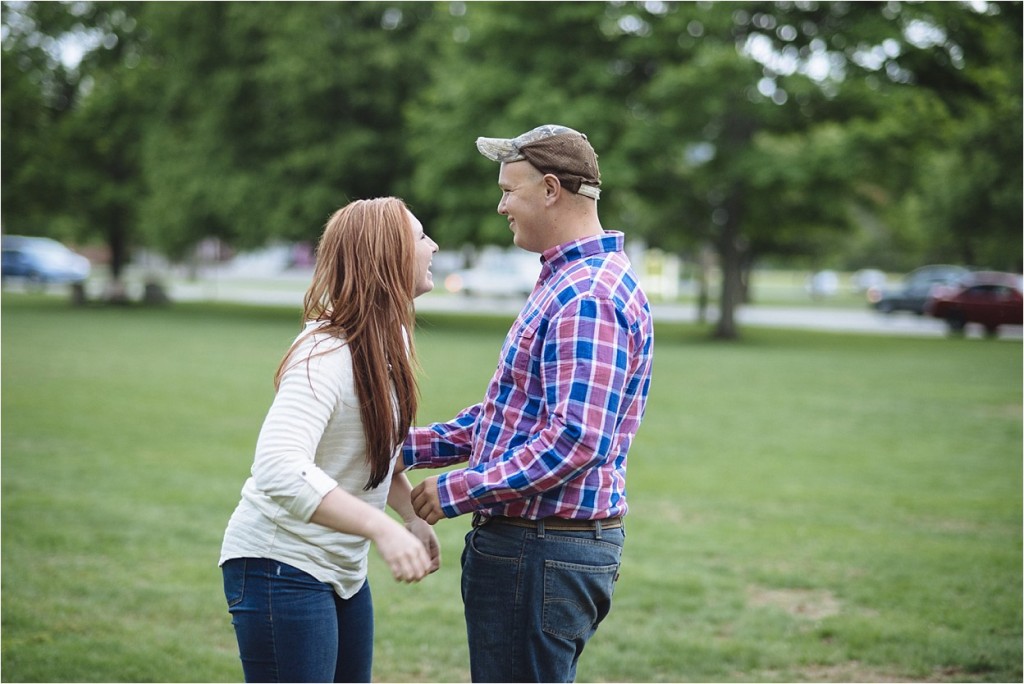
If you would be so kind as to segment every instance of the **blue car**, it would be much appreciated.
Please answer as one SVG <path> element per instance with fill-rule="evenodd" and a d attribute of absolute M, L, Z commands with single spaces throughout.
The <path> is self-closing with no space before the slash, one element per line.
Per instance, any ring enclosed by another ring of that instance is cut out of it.
<path fill-rule="evenodd" d="M 0 277 L 5 283 L 10 277 L 24 278 L 30 285 L 41 286 L 52 284 L 66 284 L 82 282 L 89 277 L 91 266 L 88 259 L 74 252 L 55 240 L 49 238 L 16 236 L 2 236 L 2 262 L 0 262 Z"/>

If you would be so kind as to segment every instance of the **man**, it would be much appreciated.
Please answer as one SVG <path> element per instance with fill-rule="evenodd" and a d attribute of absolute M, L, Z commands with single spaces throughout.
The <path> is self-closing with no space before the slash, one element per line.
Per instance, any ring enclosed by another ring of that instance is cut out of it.
<path fill-rule="evenodd" d="M 509 332 L 483 401 L 460 412 L 452 421 L 412 429 L 404 447 L 405 467 L 443 467 L 468 460 L 466 467 L 426 478 L 411 494 L 416 512 L 430 523 L 472 512 L 473 522 L 462 561 L 462 585 L 473 681 L 572 681 L 583 648 L 609 610 L 624 539 L 626 457 L 645 410 L 652 364 L 653 330 L 649 305 L 623 250 L 623 234 L 603 231 L 596 208 L 601 184 L 596 154 L 584 134 L 563 126 L 545 124 L 513 139 L 478 138 L 476 147 L 484 156 L 501 163 L 498 184 L 503 194 L 496 211 L 507 218 L 517 247 L 541 254 L 542 269 L 536 286 Z"/>

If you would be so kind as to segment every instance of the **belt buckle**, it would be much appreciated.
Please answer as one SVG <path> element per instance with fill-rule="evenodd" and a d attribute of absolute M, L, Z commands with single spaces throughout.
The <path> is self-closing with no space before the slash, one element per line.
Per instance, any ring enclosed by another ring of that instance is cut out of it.
<path fill-rule="evenodd" d="M 482 526 L 486 524 L 490 520 L 479 511 L 474 511 L 471 524 L 473 528 L 477 528 Z"/>

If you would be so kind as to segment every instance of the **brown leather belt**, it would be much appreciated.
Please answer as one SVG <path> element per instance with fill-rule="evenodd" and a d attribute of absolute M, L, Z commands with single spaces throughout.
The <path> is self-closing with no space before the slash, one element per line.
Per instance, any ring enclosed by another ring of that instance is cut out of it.
<path fill-rule="evenodd" d="M 580 520 L 551 517 L 544 518 L 539 521 L 520 518 L 501 516 L 489 516 L 478 512 L 473 514 L 473 527 L 479 527 L 492 522 L 534 529 L 538 528 L 538 522 L 543 522 L 544 530 L 563 531 L 582 531 L 602 529 L 614 529 L 621 528 L 623 523 L 621 516 L 597 520 Z"/>

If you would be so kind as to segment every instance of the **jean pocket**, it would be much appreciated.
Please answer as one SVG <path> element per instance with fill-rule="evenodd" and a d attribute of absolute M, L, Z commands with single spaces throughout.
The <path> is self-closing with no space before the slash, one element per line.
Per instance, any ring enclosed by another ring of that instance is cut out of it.
<path fill-rule="evenodd" d="M 244 598 L 247 560 L 243 559 L 234 559 L 226 561 L 222 566 L 224 590 L 225 596 L 229 610 L 242 602 Z"/>
<path fill-rule="evenodd" d="M 549 560 L 545 562 L 544 577 L 543 629 L 547 634 L 566 639 L 577 639 L 591 634 L 608 613 L 610 609 L 615 580 L 619 564 L 593 566 Z"/>
<path fill-rule="evenodd" d="M 468 538 L 468 547 L 477 556 L 483 560 L 506 563 L 516 563 L 521 559 L 522 551 L 522 541 L 521 536 L 510 537 L 502 534 L 500 530 L 485 528 L 478 528 L 471 531 Z"/>

